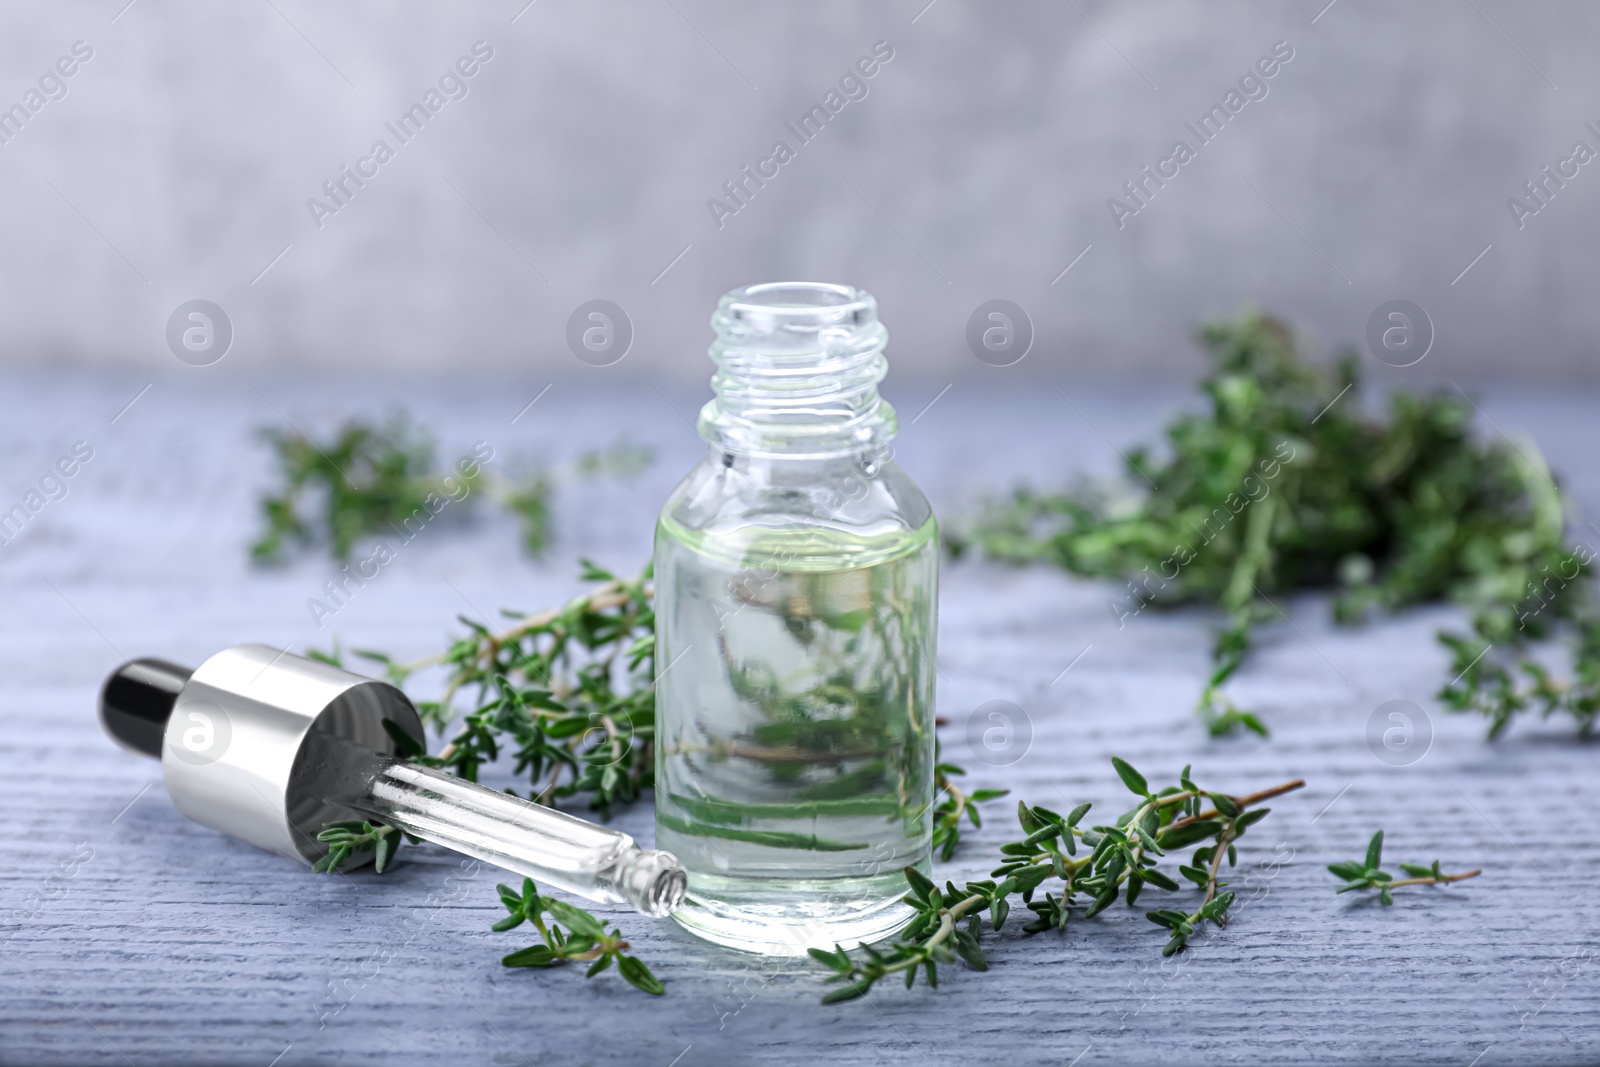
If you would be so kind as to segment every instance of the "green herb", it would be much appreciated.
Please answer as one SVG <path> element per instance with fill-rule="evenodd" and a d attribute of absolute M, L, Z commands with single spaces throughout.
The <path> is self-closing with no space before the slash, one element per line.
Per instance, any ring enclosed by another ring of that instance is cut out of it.
<path fill-rule="evenodd" d="M 554 493 L 562 484 L 608 477 L 629 477 L 646 469 L 653 460 L 652 450 L 643 447 L 620 444 L 607 449 L 584 453 L 568 468 L 551 471 L 536 471 L 519 482 L 505 487 L 491 484 L 491 495 L 497 495 L 506 508 L 522 518 L 523 549 L 532 557 L 541 557 L 551 545 L 551 503 Z"/>
<path fill-rule="evenodd" d="M 389 681 L 404 687 L 419 672 L 438 667 L 446 669 L 445 691 L 438 700 L 417 704 L 426 721 L 444 727 L 458 715 L 457 698 L 468 698 L 461 728 L 438 755 L 430 756 L 414 738 L 390 721 L 383 723 L 400 757 L 428 766 L 445 767 L 475 782 L 480 767 L 507 753 L 514 755 L 516 773 L 529 775 L 529 796 L 543 803 L 581 794 L 607 815 L 612 805 L 632 801 L 653 779 L 654 705 L 654 642 L 649 571 L 628 581 L 585 562 L 582 577 L 600 585 L 560 608 L 529 617 L 507 612 L 520 622 L 500 634 L 464 618 L 469 632 L 440 655 L 405 665 L 378 651 L 356 651 L 357 655 L 382 664 Z M 504 931 L 529 921 L 544 941 L 503 957 L 507 967 L 543 967 L 586 961 L 590 978 L 615 965 L 625 980 L 645 992 L 659 995 L 665 990 L 643 962 L 625 953 L 630 944 L 584 909 L 539 894 L 530 878 L 519 895 L 503 884 L 497 888 L 510 915 L 493 926 Z M 318 836 L 331 850 L 313 869 L 333 871 L 352 855 L 374 850 L 378 874 L 387 869 L 403 834 L 378 822 L 330 823 Z M 311 654 L 322 661 L 342 666 L 338 650 Z"/>
<path fill-rule="evenodd" d="M 590 962 L 584 977 L 593 978 L 615 964 L 623 978 L 638 989 L 654 995 L 663 995 L 664 987 L 643 962 L 625 953 L 631 947 L 616 928 L 607 933 L 606 924 L 587 911 L 560 900 L 541 896 L 531 879 L 525 877 L 520 894 L 502 883 L 496 887 L 509 915 L 491 926 L 494 931 L 507 931 L 528 922 L 539 932 L 542 942 L 506 955 L 502 960 L 503 966 L 544 968 L 575 962 Z"/>
<path fill-rule="evenodd" d="M 1555 679 L 1547 666 L 1534 657 L 1534 640 L 1523 626 L 1510 633 L 1495 625 L 1496 614 L 1483 613 L 1475 618 L 1471 636 L 1442 631 L 1438 639 L 1452 651 L 1454 678 L 1437 694 L 1451 710 L 1484 714 L 1490 721 L 1489 738 L 1499 737 L 1518 714 L 1537 708 L 1544 719 L 1561 713 L 1574 717 L 1581 736 L 1590 736 L 1600 715 L 1600 613 L 1587 603 L 1551 621 L 1539 633 L 1564 637 L 1570 642 L 1573 676 L 1565 681 Z"/>
<path fill-rule="evenodd" d="M 539 556 L 550 546 L 550 508 L 553 492 L 564 483 L 593 477 L 637 473 L 652 462 L 649 450 L 625 444 L 580 457 L 569 469 L 537 470 L 517 480 L 494 474 L 485 466 L 494 456 L 493 449 L 482 442 L 447 472 L 437 469 L 435 441 L 401 413 L 379 424 L 357 419 L 346 422 L 332 437 L 321 441 L 271 428 L 260 431 L 274 453 L 283 484 L 260 500 L 264 529 L 250 550 L 254 561 L 264 564 L 284 563 L 294 551 L 324 545 L 337 561 L 347 561 L 362 539 L 395 536 L 407 541 L 448 506 L 470 512 L 481 494 L 497 500 L 523 520 L 523 546 L 530 555 Z"/>
<path fill-rule="evenodd" d="M 1347 883 L 1335 892 L 1343 893 L 1355 890 L 1377 889 L 1382 905 L 1393 905 L 1392 889 L 1415 885 L 1441 885 L 1476 877 L 1482 873 L 1480 869 L 1454 874 L 1442 874 L 1438 859 L 1430 867 L 1403 863 L 1399 866 L 1411 877 L 1398 880 L 1380 868 L 1384 832 L 1380 830 L 1375 833 L 1368 846 L 1364 862 L 1354 861 L 1332 864 L 1327 869 L 1335 876 Z"/>
<path fill-rule="evenodd" d="M 358 650 L 352 654 L 380 664 L 390 682 L 406 689 L 422 671 L 445 668 L 444 691 L 437 699 L 417 701 L 424 721 L 442 729 L 459 719 L 460 725 L 437 755 L 429 755 L 401 730 L 389 731 L 401 756 L 476 781 L 481 767 L 509 754 L 514 757 L 514 773 L 527 776 L 527 797 L 545 805 L 580 796 L 607 817 L 613 806 L 633 801 L 654 781 L 655 701 L 655 654 L 653 588 L 649 567 L 636 579 L 622 579 L 584 560 L 582 578 L 600 585 L 562 607 L 531 616 L 506 611 L 518 624 L 498 633 L 463 617 L 468 632 L 441 654 L 405 664 L 380 651 Z M 937 845 L 947 858 L 957 845 L 961 815 L 979 826 L 975 805 L 1005 793 L 988 788 L 965 794 L 951 781 L 962 769 L 941 762 L 936 780 L 946 795 L 935 812 Z M 878 803 L 877 799 L 820 797 L 783 808 L 788 813 L 837 814 Z M 736 823 L 751 812 L 742 808 L 725 813 L 704 810 L 712 801 L 683 797 L 674 799 L 706 823 Z M 779 765 L 796 761 L 794 736 L 759 738 L 785 747 L 764 752 Z M 849 734 L 824 738 L 844 750 L 861 727 L 851 724 Z M 344 658 L 335 651 L 310 654 L 339 667 Z M 884 815 L 899 811 L 896 800 L 884 798 Z M 719 836 L 750 834 L 731 825 Z M 810 847 L 830 849 L 828 841 Z"/>
<path fill-rule="evenodd" d="M 613 805 L 630 802 L 653 783 L 655 726 L 653 589 L 649 567 L 637 579 L 621 579 L 585 560 L 581 577 L 600 585 L 562 607 L 530 617 L 507 611 L 519 623 L 499 633 L 465 618 L 468 633 L 437 656 L 405 664 L 382 652 L 361 649 L 353 654 L 380 664 L 391 683 L 404 688 L 423 672 L 442 667 L 446 672 L 442 696 L 416 705 L 426 722 L 442 728 L 461 716 L 461 728 L 437 755 L 431 755 L 409 734 L 388 720 L 383 724 L 400 757 L 476 780 L 479 768 L 509 752 L 515 756 L 517 774 L 528 774 L 528 797 L 545 804 L 580 795 L 607 815 Z M 650 993 L 663 990 L 642 962 L 623 954 L 628 946 L 616 930 L 607 935 L 587 912 L 537 894 L 529 880 L 520 895 L 499 887 L 510 915 L 496 930 L 532 921 L 545 941 L 505 957 L 506 966 L 548 966 L 572 960 L 589 960 L 591 976 L 615 962 L 626 980 Z M 745 805 L 727 807 L 702 798 L 674 797 L 675 803 L 701 821 L 678 826 L 683 832 L 712 833 L 779 846 L 827 850 L 865 847 L 743 829 L 733 824 L 754 813 Z M 318 836 L 331 850 L 313 869 L 334 871 L 353 855 L 375 852 L 376 871 L 383 874 L 405 835 L 381 822 L 353 821 L 328 824 Z M 982 825 L 975 805 L 1006 794 L 1000 789 L 961 790 L 952 780 L 965 772 L 935 758 L 941 800 L 934 810 L 935 849 L 947 860 L 958 846 L 962 815 L 974 826 Z M 892 798 L 819 798 L 782 807 L 784 812 L 898 814 L 901 806 Z M 332 651 L 309 651 L 311 658 L 343 667 L 337 644 Z M 567 927 L 541 922 L 545 911 Z M 795 738 L 768 738 L 794 745 Z"/>
<path fill-rule="evenodd" d="M 989 788 L 978 789 L 969 794 L 960 789 L 952 780 L 955 776 L 964 776 L 966 772 L 958 766 L 942 761 L 938 755 L 938 743 L 936 739 L 935 772 L 935 785 L 939 798 L 933 810 L 933 850 L 941 861 L 950 860 L 959 844 L 961 835 L 961 822 L 963 813 L 974 828 L 982 826 L 977 804 L 1009 795 L 1009 790 Z"/>
<path fill-rule="evenodd" d="M 408 753 L 419 764 L 446 769 L 475 782 L 481 766 L 499 759 L 504 749 L 514 757 L 514 773 L 528 776 L 527 796 L 542 804 L 581 795 L 605 815 L 614 804 L 631 802 L 653 781 L 655 728 L 654 673 L 654 619 L 649 568 L 636 579 L 621 579 L 585 560 L 582 578 L 600 585 L 563 606 L 530 617 L 505 611 L 519 623 L 499 633 L 463 616 L 468 632 L 441 654 L 405 665 L 377 650 L 353 653 L 382 665 L 390 682 L 404 688 L 419 671 L 442 666 L 447 672 L 442 696 L 416 704 L 425 721 L 442 728 L 460 716 L 460 727 L 438 754 Z"/>
<path fill-rule="evenodd" d="M 666 798 L 657 813 L 658 824 L 693 836 L 718 837 L 810 851 L 858 850 L 870 847 L 850 831 L 831 839 L 776 828 L 744 829 L 755 819 L 844 818 L 870 813 L 901 824 L 903 839 L 912 840 L 926 831 L 937 775 L 929 753 L 931 680 L 918 627 L 929 614 L 928 592 L 902 582 L 893 570 L 811 572 L 781 568 L 775 557 L 766 573 L 754 558 L 726 584 L 731 610 L 758 615 L 760 626 L 780 626 L 798 660 L 731 641 L 716 642 L 721 678 L 741 709 L 739 721 L 679 742 L 663 761 L 679 775 L 691 775 L 701 782 L 687 808 L 675 808 L 678 794 Z M 761 804 L 761 817 L 746 802 L 754 795 L 750 775 L 772 783 L 785 799 L 779 804 Z M 828 820 L 809 829 L 827 835 Z"/>
<path fill-rule="evenodd" d="M 391 533 L 391 527 L 420 510 L 426 513 L 426 496 L 439 490 L 432 439 L 399 413 L 378 426 L 352 419 L 331 438 L 321 442 L 270 427 L 259 431 L 272 448 L 284 483 L 277 493 L 264 496 L 260 505 L 266 528 L 250 550 L 259 563 L 282 562 L 292 547 L 306 547 L 324 539 L 336 560 L 346 560 L 360 537 L 377 532 Z M 468 488 L 482 473 L 475 470 Z"/>
<path fill-rule="evenodd" d="M 1223 687 L 1244 661 L 1255 626 L 1280 615 L 1271 595 L 1335 588 L 1334 615 L 1340 622 L 1353 623 L 1378 610 L 1446 598 L 1473 608 L 1485 632 L 1504 634 L 1528 613 L 1517 606 L 1555 570 L 1564 582 L 1579 582 L 1589 564 L 1564 546 L 1566 513 L 1561 495 L 1532 442 L 1478 441 L 1470 433 L 1473 404 L 1464 394 L 1392 395 L 1383 419 L 1360 413 L 1356 357 L 1347 352 L 1332 369 L 1306 361 L 1285 324 L 1253 313 L 1205 327 L 1200 339 L 1212 359 L 1212 372 L 1200 383 L 1210 410 L 1176 417 L 1168 426 L 1164 460 L 1141 448 L 1128 455 L 1129 479 L 1118 485 L 1083 484 L 1055 494 L 1018 489 L 1009 501 L 991 506 L 950 547 L 1013 561 L 1046 560 L 1078 575 L 1121 580 L 1126 585 L 1109 607 L 1120 628 L 1147 607 L 1197 603 L 1219 607 L 1228 619 L 1214 647 L 1214 666 L 1197 707 L 1214 736 L 1243 728 L 1265 734 L 1261 719 L 1231 703 Z M 1515 704 L 1498 694 L 1492 661 L 1457 690 L 1458 706 L 1489 712 Z M 1595 638 L 1590 630 L 1584 681 L 1555 705 L 1591 723 L 1596 702 Z"/>
<path fill-rule="evenodd" d="M 388 867 L 401 843 L 402 833 L 395 828 L 385 824 L 361 820 L 328 823 L 317 836 L 318 840 L 328 844 L 330 851 L 313 865 L 314 872 L 325 873 L 339 869 L 352 854 L 375 853 L 373 859 L 376 872 L 382 875 Z"/>
<path fill-rule="evenodd" d="M 537 558 L 543 556 L 551 544 L 551 500 L 553 493 L 552 478 L 547 474 L 539 471 L 505 497 L 505 506 L 521 518 L 523 548 L 528 555 Z"/>
<path fill-rule="evenodd" d="M 920 971 L 931 986 L 937 986 L 939 965 L 960 960 L 975 971 L 988 969 L 981 942 L 986 919 L 991 932 L 1002 929 L 1016 896 L 1036 916 L 1022 928 L 1027 934 L 1063 929 L 1076 910 L 1089 919 L 1122 896 L 1132 906 L 1147 885 L 1168 892 L 1181 892 L 1180 883 L 1158 865 L 1162 858 L 1207 841 L 1176 869 L 1201 895 L 1192 908 L 1152 910 L 1146 917 L 1170 932 L 1163 955 L 1183 950 L 1205 922 L 1225 926 L 1233 896 L 1222 877 L 1221 862 L 1236 863 L 1238 838 L 1271 810 L 1255 805 L 1305 785 L 1300 779 L 1238 798 L 1201 789 L 1185 767 L 1176 784 L 1152 793 L 1146 777 L 1120 758 L 1112 758 L 1114 771 L 1140 802 L 1109 825 L 1079 826 L 1092 805 L 1084 802 L 1064 816 L 1045 808 L 1019 803 L 1018 816 L 1025 837 L 1000 846 L 1001 863 L 987 880 L 939 886 L 913 866 L 904 871 L 911 890 L 902 899 L 916 912 L 894 945 L 882 949 L 864 945 L 855 956 L 836 945 L 833 950 L 813 949 L 809 955 L 833 973 L 826 981 L 842 985 L 824 996 L 825 1004 L 861 997 L 879 980 L 900 973 L 909 989 Z"/>

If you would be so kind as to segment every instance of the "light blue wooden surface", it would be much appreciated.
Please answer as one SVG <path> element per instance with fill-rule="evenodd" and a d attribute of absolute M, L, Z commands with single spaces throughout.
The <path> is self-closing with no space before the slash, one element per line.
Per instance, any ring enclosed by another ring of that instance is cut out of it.
<path fill-rule="evenodd" d="M 1107 588 L 1049 573 L 958 563 L 944 572 L 940 655 L 946 751 L 969 767 L 971 780 L 1054 806 L 1087 798 L 1114 812 L 1122 801 L 1106 761 L 1115 752 L 1160 778 L 1192 759 L 1205 779 L 1236 792 L 1302 775 L 1310 786 L 1281 802 L 1240 851 L 1238 920 L 1163 963 L 1160 931 L 1121 905 L 1058 936 L 1027 938 L 1010 929 L 990 945 L 991 972 L 950 971 L 939 991 L 886 988 L 860 1003 L 822 1008 L 816 971 L 801 961 L 764 962 L 699 944 L 669 924 L 618 917 L 669 993 L 648 999 L 615 978 L 502 970 L 496 960 L 523 939 L 487 930 L 500 909 L 486 868 L 453 894 L 444 887 L 455 857 L 423 846 L 388 876 L 317 877 L 181 819 L 163 793 L 156 765 L 124 754 L 100 735 L 93 709 L 99 679 L 126 655 L 155 654 L 190 663 L 236 641 L 379 646 L 406 657 L 436 651 L 457 614 L 549 606 L 577 589 L 571 561 L 581 553 L 626 570 L 646 558 L 653 510 L 699 449 L 686 418 L 700 398 L 654 391 L 602 394 L 560 384 L 514 426 L 510 420 L 543 385 L 453 390 L 354 383 L 316 388 L 263 380 L 244 390 L 162 380 L 111 424 L 144 380 L 13 379 L 0 385 L 0 507 L 9 507 L 73 441 L 90 441 L 95 456 L 1 554 L 0 687 L 7 771 L 0 779 L 0 1062 L 8 1064 L 309 1064 L 394 1063 L 716 1064 L 1229 1063 L 1584 1063 L 1600 1058 L 1595 746 L 1574 743 L 1562 725 L 1525 724 L 1490 746 L 1478 722 L 1443 715 L 1431 700 L 1447 661 L 1431 634 L 1450 612 L 1423 610 L 1362 630 L 1334 630 L 1318 597 L 1282 604 L 1295 625 L 1270 629 L 1236 690 L 1273 725 L 1272 740 L 1208 742 L 1189 714 L 1207 663 L 1208 619 L 1147 613 L 1119 631 L 1106 608 Z M 574 489 L 559 500 L 559 544 L 547 563 L 519 558 L 511 525 L 495 518 L 426 532 L 319 633 L 305 605 L 327 575 L 321 560 L 263 574 L 244 563 L 267 459 L 251 435 L 257 425 L 328 426 L 347 411 L 375 412 L 404 403 L 454 451 L 484 438 L 507 465 L 517 453 L 563 457 L 612 442 L 617 424 L 661 455 L 641 478 Z M 1073 397 L 1099 430 L 1052 393 L 987 393 L 957 386 L 904 431 L 898 453 L 947 518 L 1022 474 L 1042 482 L 1115 467 L 1113 447 L 1147 438 L 1174 397 L 1090 392 Z M 1591 393 L 1485 398 L 1496 427 L 1531 431 L 1594 515 L 1600 499 Z M 1325 863 L 1356 856 L 1376 827 L 1388 830 L 1390 858 L 1486 868 L 1483 878 L 1451 890 L 1410 892 L 1390 910 L 1334 893 Z M 1369 715 L 1394 697 L 1429 708 L 1434 740 L 1426 756 L 1406 768 L 1381 763 L 1365 740 Z M 966 747 L 966 717 L 992 698 L 1025 708 L 1034 736 L 1014 767 L 986 768 Z M 1003 801 L 942 875 L 977 877 L 1013 826 Z M 621 814 L 616 825 L 649 840 L 648 803 Z M 935 390 L 895 396 L 908 424 Z"/>

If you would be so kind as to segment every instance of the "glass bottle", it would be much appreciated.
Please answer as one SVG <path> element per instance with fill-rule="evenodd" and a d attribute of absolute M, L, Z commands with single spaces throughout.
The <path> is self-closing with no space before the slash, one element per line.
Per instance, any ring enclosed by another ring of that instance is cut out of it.
<path fill-rule="evenodd" d="M 657 846 L 678 855 L 688 872 L 688 897 L 673 917 L 691 932 L 722 945 L 771 954 L 801 954 L 810 947 L 869 942 L 894 934 L 906 919 L 904 866 L 930 870 L 934 763 L 934 666 L 939 546 L 936 522 L 925 496 L 891 458 L 889 443 L 897 428 L 894 410 L 878 396 L 887 335 L 870 294 L 844 285 L 779 283 L 740 288 L 723 296 L 713 317 L 714 398 L 703 407 L 698 425 L 709 452 L 670 495 L 659 520 L 655 543 L 657 638 Z"/>

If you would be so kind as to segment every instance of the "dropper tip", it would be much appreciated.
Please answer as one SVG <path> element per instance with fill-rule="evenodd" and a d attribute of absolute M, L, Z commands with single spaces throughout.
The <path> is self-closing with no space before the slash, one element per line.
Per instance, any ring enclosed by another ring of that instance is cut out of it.
<path fill-rule="evenodd" d="M 648 850 L 639 853 L 623 874 L 619 887 L 630 904 L 640 913 L 653 917 L 666 917 L 681 904 L 687 889 L 687 874 L 680 861 L 671 852 Z"/>

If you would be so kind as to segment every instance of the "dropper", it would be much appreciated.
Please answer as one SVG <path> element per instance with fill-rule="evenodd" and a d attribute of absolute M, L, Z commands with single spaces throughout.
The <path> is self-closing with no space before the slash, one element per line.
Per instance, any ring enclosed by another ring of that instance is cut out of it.
<path fill-rule="evenodd" d="M 392 685 L 256 643 L 219 652 L 193 671 L 159 659 L 133 659 L 108 676 L 100 697 L 100 717 L 107 733 L 129 750 L 160 759 L 167 791 L 180 812 L 198 822 L 304 864 L 314 864 L 329 852 L 316 835 L 329 822 L 376 819 L 412 835 L 599 903 L 626 904 L 647 916 L 665 916 L 681 903 L 686 887 L 685 869 L 670 852 L 638 849 L 631 836 L 401 758 L 393 730 L 425 745 L 422 723 L 409 699 Z M 372 858 L 358 852 L 342 865 L 346 870 Z"/>

